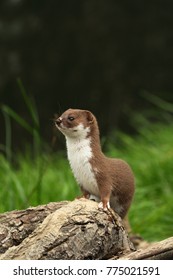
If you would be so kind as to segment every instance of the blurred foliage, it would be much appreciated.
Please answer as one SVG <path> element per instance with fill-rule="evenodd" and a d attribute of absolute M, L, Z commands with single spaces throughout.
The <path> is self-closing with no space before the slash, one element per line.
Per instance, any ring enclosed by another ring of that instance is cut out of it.
<path fill-rule="evenodd" d="M 24 208 L 30 205 L 35 205 L 52 201 L 71 199 L 80 193 L 64 155 L 61 150 L 65 138 L 58 137 L 52 126 L 53 113 L 59 114 L 67 108 L 72 107 L 91 110 L 97 117 L 101 132 L 103 148 L 109 155 L 123 158 L 128 161 L 134 171 L 136 179 L 136 194 L 130 213 L 133 229 L 149 240 L 162 239 L 172 235 L 173 229 L 172 213 L 173 209 L 172 149 L 173 137 L 172 128 L 173 108 L 173 54 L 172 50 L 173 32 L 172 2 L 168 0 L 133 1 L 105 0 L 64 1 L 48 0 L 0 0 L 0 66 L 1 70 L 0 81 L 0 124 L 1 128 L 0 139 L 0 202 L 0 212 Z M 54 149 L 49 148 L 53 138 Z"/>
<path fill-rule="evenodd" d="M 134 172 L 136 181 L 136 188 L 135 197 L 129 213 L 133 231 L 142 235 L 145 239 L 152 240 L 160 240 L 172 236 L 173 228 L 173 178 L 172 174 L 173 142 L 173 125 L 155 124 L 157 125 L 149 125 L 140 129 L 139 134 L 134 137 L 116 131 L 109 136 L 109 143 L 105 146 L 104 150 L 108 156 L 121 158 L 127 161 L 131 166 Z M 1 188 L 0 197 L 0 210 L 1 212 L 17 209 L 25 208 L 31 205 L 43 204 L 52 201 L 70 200 L 79 195 L 80 191 L 74 179 L 68 162 L 64 153 L 59 152 L 51 154 L 41 153 L 39 157 L 34 158 L 28 149 L 25 153 L 18 155 L 14 154 L 16 165 L 11 165 L 3 155 L 0 156 L 0 184 Z"/>
<path fill-rule="evenodd" d="M 4 116 L 5 121 L 6 139 L 6 146 L 5 144 L 4 150 L 6 153 L 7 157 L 10 162 L 11 158 L 11 155 L 12 151 L 11 140 L 12 138 L 10 117 L 17 123 L 22 127 L 24 132 L 26 131 L 32 136 L 33 140 L 33 146 L 34 154 L 35 156 L 39 155 L 41 147 L 41 138 L 40 131 L 39 116 L 34 101 L 28 96 L 20 79 L 18 79 L 18 84 L 20 89 L 21 95 L 21 100 L 23 100 L 23 105 L 29 113 L 30 117 L 30 121 L 29 122 L 24 119 L 23 116 L 21 116 L 13 110 L 13 109 L 6 105 L 1 105 L 1 109 Z M 3 145 L 0 146 L 3 147 Z"/>
<path fill-rule="evenodd" d="M 98 1 L 94 0 L 75 1 L 39 0 L 0 0 L 0 65 L 1 69 L 0 82 L 0 102 L 7 105 L 26 120 L 30 120 L 30 114 L 23 104 L 16 81 L 20 77 L 29 93 L 34 97 L 40 117 L 40 131 L 42 136 L 50 142 L 52 135 L 52 124 L 50 120 L 55 112 L 60 113 L 69 107 L 86 108 L 94 112 L 99 120 L 102 133 L 106 136 L 112 129 L 119 128 L 130 133 L 137 129 L 131 126 L 131 112 L 140 112 L 147 108 L 153 110 L 154 106 L 141 95 L 143 90 L 159 97 L 169 103 L 173 103 L 173 83 L 172 74 L 173 70 L 172 33 L 173 24 L 172 9 L 173 3 L 168 0 L 133 1 L 105 0 Z M 12 121 L 11 126 L 13 131 L 12 146 L 20 149 L 24 146 L 26 141 L 32 141 L 32 134 L 28 139 L 28 135 L 16 122 Z M 0 122 L 1 130 L 0 143 L 4 143 L 5 130 L 3 118 L 1 114 Z M 156 109 L 154 117 L 158 116 Z"/>
<path fill-rule="evenodd" d="M 172 236 L 173 228 L 173 219 L 172 215 L 173 209 L 173 178 L 172 173 L 173 151 L 172 142 L 173 144 L 173 125 L 155 124 L 157 125 L 148 125 L 139 129 L 139 135 L 133 138 L 120 132 L 111 135 L 108 147 L 108 155 L 114 157 L 119 157 L 128 161 L 134 172 L 136 180 L 136 189 L 135 198 L 130 212 L 130 216 L 132 223 L 133 230 L 142 234 L 148 240 L 163 239 L 169 236 Z"/>

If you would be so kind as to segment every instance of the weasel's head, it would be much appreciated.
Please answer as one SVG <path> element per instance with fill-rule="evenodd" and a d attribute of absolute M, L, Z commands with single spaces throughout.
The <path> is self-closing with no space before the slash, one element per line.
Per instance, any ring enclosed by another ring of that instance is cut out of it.
<path fill-rule="evenodd" d="M 95 118 L 93 114 L 90 111 L 77 109 L 69 109 L 66 111 L 59 117 L 55 120 L 55 125 L 66 137 L 73 138 L 85 138 L 88 136 L 92 129 L 92 125 L 93 127 L 94 123 L 97 123 Z"/>

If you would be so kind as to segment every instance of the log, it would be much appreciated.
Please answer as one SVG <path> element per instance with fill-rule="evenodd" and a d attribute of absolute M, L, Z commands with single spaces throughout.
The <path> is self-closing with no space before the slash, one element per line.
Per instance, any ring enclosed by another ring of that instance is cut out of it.
<path fill-rule="evenodd" d="M 129 252 L 134 249 L 126 233 L 120 218 L 116 213 L 99 211 L 97 202 L 84 199 L 77 199 L 72 202 L 51 203 L 47 205 L 40 206 L 20 211 L 13 211 L 0 215 L 0 260 L 21 259 L 34 259 L 41 260 L 45 259 L 49 260 L 54 259 L 74 259 L 107 259 L 122 252 Z"/>
<path fill-rule="evenodd" d="M 119 259 L 124 260 L 172 260 L 173 258 L 173 237 L 169 237 L 171 238 L 168 238 L 159 242 L 156 242 L 147 246 L 146 248 L 137 250 L 136 252 L 133 252 L 120 257 Z"/>
<path fill-rule="evenodd" d="M 31 207 L 25 210 L 23 210 L 17 211 L 17 210 L 1 214 L 0 215 L 0 254 L 4 253 L 9 247 L 16 246 L 18 245 L 34 231 L 38 225 L 42 223 L 45 218 L 51 213 L 52 213 L 58 209 L 59 209 L 68 203 L 67 201 L 63 201 L 63 202 L 54 203 L 50 203 L 46 205 L 43 205 L 35 207 Z"/>
<path fill-rule="evenodd" d="M 124 226 L 119 216 L 113 212 L 105 212 L 98 210 L 98 205 L 96 202 L 84 199 L 79 199 L 72 202 L 66 201 L 48 204 L 17 211 L 18 210 L 0 214 L 0 260 L 21 259 L 48 259 L 65 259 L 97 259 L 142 260 L 154 260 L 173 259 L 173 237 L 157 242 L 151 244 L 143 240 L 138 236 L 132 236 L 131 240 L 137 244 L 136 252 L 124 228 Z"/>

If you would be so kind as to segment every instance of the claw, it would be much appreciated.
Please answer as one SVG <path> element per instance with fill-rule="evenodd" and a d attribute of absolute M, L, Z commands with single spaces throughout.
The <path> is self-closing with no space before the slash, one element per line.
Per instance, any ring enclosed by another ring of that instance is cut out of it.
<path fill-rule="evenodd" d="M 98 205 L 98 209 L 100 210 L 104 210 L 105 211 L 109 209 L 110 209 L 110 204 L 108 201 L 104 207 L 103 202 L 100 202 Z"/>

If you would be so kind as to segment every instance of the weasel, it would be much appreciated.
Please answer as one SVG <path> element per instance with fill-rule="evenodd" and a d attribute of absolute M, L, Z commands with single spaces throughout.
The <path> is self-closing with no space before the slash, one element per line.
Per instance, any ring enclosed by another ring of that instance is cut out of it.
<path fill-rule="evenodd" d="M 109 158 L 104 155 L 101 148 L 98 124 L 95 116 L 89 110 L 71 109 L 67 109 L 60 117 L 55 120 L 55 125 L 64 135 L 66 139 L 67 153 L 69 162 L 74 175 L 82 191 L 85 198 L 93 199 L 100 202 L 98 206 L 101 209 L 105 210 L 111 207 L 121 218 L 125 217 L 131 204 L 134 193 L 134 175 L 129 165 L 121 159 Z"/>

